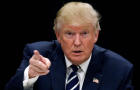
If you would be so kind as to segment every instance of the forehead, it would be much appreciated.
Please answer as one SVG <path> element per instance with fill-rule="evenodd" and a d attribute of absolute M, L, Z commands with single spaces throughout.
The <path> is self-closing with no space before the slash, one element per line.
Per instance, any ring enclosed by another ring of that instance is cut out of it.
<path fill-rule="evenodd" d="M 89 23 L 82 24 L 74 23 L 72 24 L 63 24 L 62 29 L 65 30 L 73 30 L 77 31 L 82 30 L 88 30 L 93 29 L 93 25 Z"/>

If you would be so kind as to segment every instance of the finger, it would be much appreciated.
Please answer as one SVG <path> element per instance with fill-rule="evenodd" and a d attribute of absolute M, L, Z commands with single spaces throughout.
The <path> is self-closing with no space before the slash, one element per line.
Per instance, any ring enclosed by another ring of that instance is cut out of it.
<path fill-rule="evenodd" d="M 49 73 L 50 71 L 51 70 L 47 70 L 47 71 L 42 73 L 42 72 L 38 74 L 41 75 L 45 75 Z"/>
<path fill-rule="evenodd" d="M 51 65 L 51 63 L 49 59 L 48 58 L 44 58 L 42 55 L 40 61 L 41 61 L 46 65 L 48 66 L 48 69 Z"/>
<path fill-rule="evenodd" d="M 48 66 L 44 64 L 44 63 L 39 60 L 30 60 L 30 64 L 36 66 L 37 67 L 42 71 L 44 71 L 48 69 Z"/>
<path fill-rule="evenodd" d="M 51 64 L 50 60 L 47 58 L 45 58 L 48 68 L 50 68 Z"/>
<path fill-rule="evenodd" d="M 29 67 L 29 71 L 28 72 L 29 78 L 33 78 L 37 76 L 38 75 L 36 71 L 33 69 L 31 65 Z"/>
<path fill-rule="evenodd" d="M 31 65 L 29 67 L 29 72 L 30 78 L 32 78 L 36 76 L 44 75 L 49 73 L 51 71 L 47 70 L 43 72 L 37 70 L 37 68 Z"/>
<path fill-rule="evenodd" d="M 50 71 L 48 70 L 45 72 L 34 72 L 34 76 L 39 76 L 48 74 Z"/>
<path fill-rule="evenodd" d="M 44 58 L 41 54 L 40 56 L 40 61 L 46 65 L 47 65 L 46 60 L 44 60 Z"/>
<path fill-rule="evenodd" d="M 41 58 L 40 55 L 39 51 L 38 50 L 34 50 L 34 59 L 39 60 Z"/>
<path fill-rule="evenodd" d="M 36 72 L 43 72 L 41 69 L 34 65 L 30 65 L 30 67 L 29 68 Z"/>

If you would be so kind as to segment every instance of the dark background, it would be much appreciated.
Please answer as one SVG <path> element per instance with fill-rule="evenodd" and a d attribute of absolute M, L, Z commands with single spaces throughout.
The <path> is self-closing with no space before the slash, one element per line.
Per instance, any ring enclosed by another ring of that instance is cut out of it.
<path fill-rule="evenodd" d="M 22 53 L 24 46 L 28 43 L 30 43 L 38 41 L 50 41 L 56 39 L 53 29 L 53 21 L 56 15 L 56 13 L 60 8 L 63 4 L 72 0 L 48 0 L 44 2 L 38 1 L 6 1 L 1 3 L 1 31 L 0 35 L 1 43 L 0 42 L 1 47 L 0 52 L 1 52 L 0 65 L 1 74 L 0 79 L 0 90 L 2 90 L 5 85 L 9 80 L 15 73 L 22 59 Z M 118 53 L 127 59 L 132 63 L 134 64 L 134 71 L 133 75 L 132 84 L 134 85 L 135 89 L 139 90 L 137 86 L 138 74 L 138 67 L 139 59 L 138 55 L 139 51 L 138 46 L 139 40 L 138 29 L 139 31 L 138 24 L 138 7 L 137 2 L 133 1 L 134 2 L 127 0 L 78 0 L 76 1 L 81 1 L 88 2 L 93 5 L 94 8 L 101 14 L 102 18 L 100 22 L 101 27 L 102 31 L 100 32 L 99 39 L 97 43 L 99 45 L 105 48 L 109 49 Z"/>

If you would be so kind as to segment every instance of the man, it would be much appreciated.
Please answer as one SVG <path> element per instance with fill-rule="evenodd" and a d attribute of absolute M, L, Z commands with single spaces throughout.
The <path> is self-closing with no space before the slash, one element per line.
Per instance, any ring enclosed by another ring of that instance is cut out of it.
<path fill-rule="evenodd" d="M 58 11 L 57 16 L 54 22 L 54 28 L 57 40 L 50 42 L 38 42 L 30 44 L 27 44 L 24 50 L 24 56 L 21 64 L 16 73 L 8 83 L 5 90 L 33 90 L 31 89 L 38 90 L 128 90 L 132 89 L 131 84 L 131 77 L 133 65 L 125 59 L 119 55 L 109 50 L 100 47 L 95 44 L 97 41 L 100 29 L 99 22 L 99 15 L 95 9 L 88 3 L 76 2 L 70 2 L 66 4 Z"/>

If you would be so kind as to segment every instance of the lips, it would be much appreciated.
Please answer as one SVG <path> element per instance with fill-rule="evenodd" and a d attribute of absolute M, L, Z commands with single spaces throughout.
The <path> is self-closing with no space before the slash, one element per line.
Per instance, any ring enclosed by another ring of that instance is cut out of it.
<path fill-rule="evenodd" d="M 73 50 L 73 55 L 79 55 L 84 51 L 79 50 L 75 50 L 74 52 Z"/>
<path fill-rule="evenodd" d="M 83 51 L 81 51 L 72 51 L 75 53 L 79 53 Z"/>

